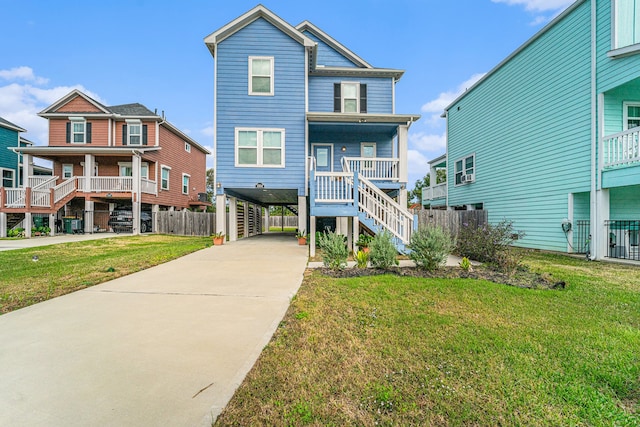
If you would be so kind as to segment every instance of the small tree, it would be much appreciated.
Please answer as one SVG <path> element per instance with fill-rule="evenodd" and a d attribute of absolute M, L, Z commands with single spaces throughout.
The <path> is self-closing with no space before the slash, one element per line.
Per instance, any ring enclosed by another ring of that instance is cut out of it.
<path fill-rule="evenodd" d="M 386 269 L 399 264 L 397 258 L 397 250 L 392 240 L 392 236 L 389 232 L 385 231 L 374 236 L 374 237 L 369 245 L 370 251 L 369 261 L 374 268 Z"/>
<path fill-rule="evenodd" d="M 348 253 L 345 236 L 329 231 L 318 235 L 318 245 L 322 251 L 323 265 L 334 270 L 340 270 L 346 267 L 347 263 Z"/>
<path fill-rule="evenodd" d="M 439 268 L 445 264 L 448 256 L 455 247 L 454 241 L 446 231 L 439 227 L 428 226 L 420 228 L 412 234 L 409 246 L 411 250 L 408 257 L 415 262 L 417 266 L 428 271 L 433 271 Z"/>

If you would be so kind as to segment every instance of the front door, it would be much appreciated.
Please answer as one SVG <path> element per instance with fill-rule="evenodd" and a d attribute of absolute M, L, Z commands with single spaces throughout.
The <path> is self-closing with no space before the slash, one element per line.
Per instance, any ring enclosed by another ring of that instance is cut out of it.
<path fill-rule="evenodd" d="M 315 167 L 316 171 L 323 172 L 331 172 L 333 169 L 333 146 L 330 144 L 312 144 L 313 154 L 315 161 Z"/>

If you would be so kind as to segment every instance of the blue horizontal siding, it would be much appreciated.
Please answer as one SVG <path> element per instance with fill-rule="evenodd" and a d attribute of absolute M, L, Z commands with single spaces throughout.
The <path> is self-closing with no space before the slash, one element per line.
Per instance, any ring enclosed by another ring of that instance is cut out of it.
<path fill-rule="evenodd" d="M 334 171 L 342 171 L 342 157 L 361 157 L 361 142 L 372 142 L 376 143 L 376 151 L 377 157 L 384 157 L 388 158 L 392 157 L 393 149 L 393 137 L 386 133 L 378 133 L 367 131 L 358 131 L 356 126 L 355 131 L 347 133 L 343 132 L 319 131 L 310 132 L 309 137 L 310 144 L 317 143 L 329 143 L 334 145 L 333 151 L 334 155 L 333 168 Z M 346 149 L 345 153 L 341 151 L 343 145 Z"/>
<path fill-rule="evenodd" d="M 309 111 L 314 112 L 334 112 L 333 105 L 334 83 L 347 82 L 357 82 L 367 84 L 367 113 L 390 114 L 393 112 L 393 80 L 390 78 L 363 78 L 341 77 L 309 76 Z"/>
<path fill-rule="evenodd" d="M 12 169 L 16 172 L 18 160 L 17 154 L 6 148 L 10 147 L 17 147 L 19 144 L 19 135 L 17 131 L 0 127 L 0 167 L 7 169 Z M 14 178 L 17 176 L 14 172 Z M 0 184 L 1 186 L 1 179 Z"/>
<path fill-rule="evenodd" d="M 305 161 L 305 52 L 302 46 L 265 20 L 260 18 L 237 32 L 219 44 L 216 52 L 217 82 L 217 144 L 215 156 L 218 180 L 226 188 L 254 188 L 256 183 L 261 182 L 268 188 L 281 189 L 298 189 L 298 194 L 304 194 Z M 235 131 L 236 127 L 261 128 L 285 128 L 285 168 L 235 167 Z M 275 79 L 275 96 L 248 96 L 248 60 L 249 56 L 274 56 Z"/>
<path fill-rule="evenodd" d="M 449 206 L 483 203 L 489 214 L 489 220 L 494 223 L 506 218 L 514 221 L 515 228 L 526 232 L 526 237 L 517 243 L 521 246 L 562 251 L 566 250 L 566 240 L 560 226 L 562 219 L 568 216 L 568 193 L 590 191 L 590 132 L 591 128 L 590 65 L 590 6 L 586 3 L 577 8 L 500 68 L 449 109 L 448 116 L 448 176 L 453 177 L 455 161 L 465 156 L 476 153 L 475 183 L 459 186 L 449 185 Z"/>
<path fill-rule="evenodd" d="M 318 37 L 309 31 L 305 31 L 302 33 L 317 43 L 317 53 L 316 60 L 318 65 L 330 67 L 357 67 L 353 62 L 318 38 Z"/>

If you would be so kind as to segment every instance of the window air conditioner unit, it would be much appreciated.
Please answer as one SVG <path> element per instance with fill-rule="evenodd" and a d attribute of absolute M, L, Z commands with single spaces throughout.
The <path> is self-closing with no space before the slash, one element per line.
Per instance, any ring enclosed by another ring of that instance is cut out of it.
<path fill-rule="evenodd" d="M 461 178 L 461 182 L 464 183 L 469 183 L 474 182 L 475 178 L 474 174 L 463 174 Z"/>

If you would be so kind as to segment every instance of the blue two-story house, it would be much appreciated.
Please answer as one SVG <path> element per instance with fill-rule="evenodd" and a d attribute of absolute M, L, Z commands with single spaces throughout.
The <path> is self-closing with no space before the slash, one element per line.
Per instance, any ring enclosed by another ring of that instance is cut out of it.
<path fill-rule="evenodd" d="M 446 195 L 433 188 L 423 191 L 423 204 L 433 206 L 444 200 L 450 209 L 486 209 L 492 223 L 506 218 L 514 221 L 515 228 L 527 234 L 518 244 L 525 247 L 577 253 L 588 252 L 592 258 L 618 258 L 640 260 L 640 11 L 640 0 L 577 0 L 563 12 L 446 108 L 447 132 L 447 157 L 438 166 L 447 166 Z"/>
<path fill-rule="evenodd" d="M 395 85 L 404 73 L 400 70 L 374 67 L 308 21 L 292 26 L 264 7 L 259 5 L 206 37 L 205 43 L 215 59 L 214 153 L 216 190 L 217 230 L 228 230 L 230 240 L 259 234 L 268 220 L 268 206 L 288 206 L 299 215 L 298 229 L 310 233 L 312 254 L 315 249 L 315 231 L 319 224 L 334 223 L 337 231 L 347 236 L 352 247 L 363 227 L 373 233 L 386 229 L 395 237 L 399 247 L 407 242 L 413 226 L 413 215 L 406 211 L 407 185 L 407 134 L 409 126 L 420 116 L 395 114 Z"/>

